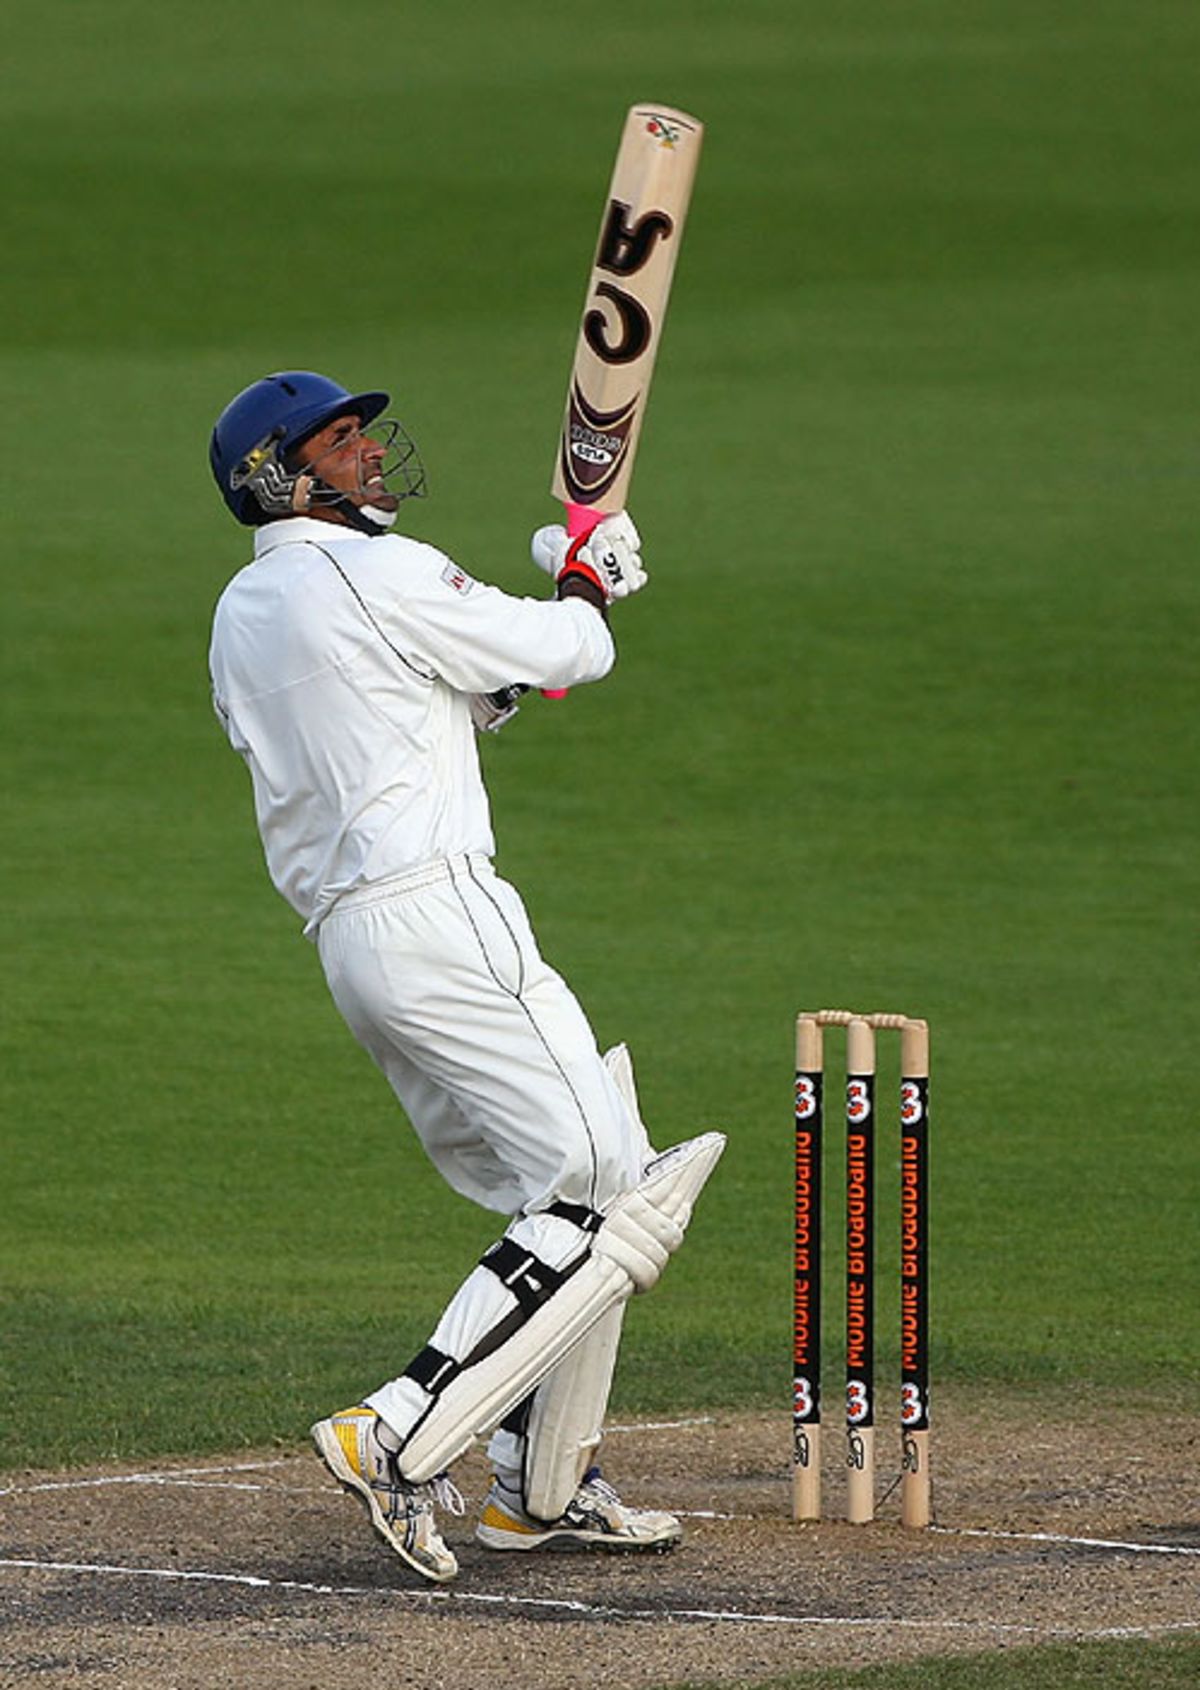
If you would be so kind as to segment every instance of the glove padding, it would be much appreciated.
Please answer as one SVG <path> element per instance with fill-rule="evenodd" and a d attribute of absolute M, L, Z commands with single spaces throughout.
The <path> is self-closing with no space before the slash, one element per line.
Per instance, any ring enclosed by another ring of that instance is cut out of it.
<path fill-rule="evenodd" d="M 470 712 L 473 725 L 478 732 L 496 733 L 517 714 L 520 698 L 531 689 L 523 683 L 515 683 L 491 693 L 469 695 Z"/>
<path fill-rule="evenodd" d="M 646 585 L 647 575 L 639 553 L 640 537 L 632 520 L 625 511 L 604 518 L 585 535 L 571 539 L 562 525 L 548 525 L 537 530 L 530 543 L 533 562 L 559 582 L 572 574 L 577 574 L 597 585 L 607 602 L 628 597 Z"/>

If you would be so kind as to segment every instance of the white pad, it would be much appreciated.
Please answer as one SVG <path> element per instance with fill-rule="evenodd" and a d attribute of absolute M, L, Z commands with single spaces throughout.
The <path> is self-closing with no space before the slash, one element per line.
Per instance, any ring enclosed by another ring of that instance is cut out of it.
<path fill-rule="evenodd" d="M 623 1302 L 604 1313 L 583 1340 L 559 1363 L 534 1394 L 525 1436 L 523 1487 L 525 1509 L 533 1518 L 548 1522 L 558 1519 L 572 1500 L 602 1438 L 602 1425 L 617 1357 L 625 1306 Z"/>
<path fill-rule="evenodd" d="M 631 1057 L 627 1045 L 622 1042 L 604 1051 L 602 1059 L 603 1065 L 612 1079 L 635 1120 L 641 1125 L 641 1117 Z"/>
<path fill-rule="evenodd" d="M 641 1185 L 613 1201 L 585 1262 L 516 1331 L 481 1360 L 463 1369 L 443 1390 L 403 1447 L 398 1461 L 403 1476 L 412 1483 L 426 1483 L 464 1453 L 477 1435 L 493 1429 L 581 1342 L 608 1310 L 621 1305 L 636 1291 L 648 1291 L 684 1235 L 696 1199 L 725 1148 L 725 1135 L 711 1131 L 670 1149 L 650 1163 Z"/>
<path fill-rule="evenodd" d="M 648 1133 L 642 1120 L 630 1052 L 624 1043 L 619 1043 L 603 1053 L 602 1062 L 640 1131 L 644 1144 L 644 1161 L 649 1162 L 657 1153 L 650 1143 Z"/>
<path fill-rule="evenodd" d="M 581 1342 L 552 1371 L 534 1393 L 523 1441 L 522 1491 L 525 1510 L 534 1518 L 548 1522 L 559 1519 L 574 1495 L 599 1446 L 622 1331 L 625 1306 L 623 1302 L 604 1313 Z M 643 1136 L 645 1162 L 655 1155 L 642 1122 L 629 1047 L 622 1042 L 605 1051 L 602 1061 Z"/>

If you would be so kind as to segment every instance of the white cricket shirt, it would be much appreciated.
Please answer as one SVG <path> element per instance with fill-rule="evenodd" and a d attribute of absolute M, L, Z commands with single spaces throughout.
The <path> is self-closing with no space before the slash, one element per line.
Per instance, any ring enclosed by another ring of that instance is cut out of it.
<path fill-rule="evenodd" d="M 309 518 L 291 518 L 255 530 L 255 558 L 229 582 L 216 606 L 210 654 L 214 702 L 229 738 L 250 769 L 257 821 L 272 882 L 304 920 L 310 935 L 341 893 L 462 852 L 494 853 L 488 802 L 481 775 L 468 696 L 519 682 L 552 689 L 600 679 L 614 663 L 614 644 L 603 619 L 587 601 L 517 598 L 474 580 L 435 547 L 393 534 L 371 537 Z"/>

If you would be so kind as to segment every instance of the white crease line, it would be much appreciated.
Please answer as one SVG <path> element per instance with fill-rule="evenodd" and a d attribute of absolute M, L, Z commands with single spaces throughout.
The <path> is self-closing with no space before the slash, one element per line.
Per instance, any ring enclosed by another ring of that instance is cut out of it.
<path fill-rule="evenodd" d="M 1024 1533 L 1010 1530 L 956 1527 L 935 1524 L 929 1528 L 934 1534 L 1043 1543 L 1124 1553 L 1193 1557 L 1200 1556 L 1200 1547 L 1106 1539 L 1039 1532 Z M 674 1509 L 674 1513 L 681 1518 L 764 1523 L 772 1517 L 763 1515 L 743 1515 L 707 1510 Z"/>
<path fill-rule="evenodd" d="M 207 1582 L 319 1595 L 373 1598 L 388 1597 L 419 1605 L 470 1603 L 553 1610 L 591 1617 L 660 1622 L 687 1620 L 749 1624 L 869 1628 L 877 1627 L 977 1631 L 1049 1635 L 1045 1627 L 992 1621 L 917 1619 L 892 1616 L 847 1616 L 753 1613 L 734 1610 L 678 1609 L 629 1609 L 568 1599 L 524 1597 L 465 1591 L 411 1591 L 399 1589 L 328 1585 L 294 1580 L 278 1580 L 256 1575 L 23 1559 L 0 1559 L 0 1568 L 38 1571 L 157 1579 L 179 1582 Z"/>
<path fill-rule="evenodd" d="M 171 1475 L 146 1475 L 138 1478 L 115 1482 L 144 1484 L 153 1488 L 188 1488 L 203 1491 L 226 1491 L 278 1495 L 301 1493 L 314 1493 L 323 1487 L 316 1486 L 299 1487 L 243 1481 L 176 1478 Z M 31 1491 L 79 1487 L 55 1486 L 29 1486 Z"/>
<path fill-rule="evenodd" d="M 1200 1547 L 1106 1539 L 1039 1532 L 1026 1533 L 996 1529 L 955 1527 L 936 1524 L 929 1528 L 934 1534 L 1046 1543 L 1107 1551 L 1191 1557 L 1200 1556 Z M 679 1518 L 763 1523 L 772 1517 L 763 1515 L 743 1515 L 707 1510 L 673 1509 Z"/>
<path fill-rule="evenodd" d="M 1200 1548 L 1178 1545 L 1115 1540 L 1041 1532 L 1029 1533 L 998 1529 L 976 1528 L 963 1528 L 935 1525 L 931 1529 L 935 1532 L 945 1535 L 1044 1543 L 1131 1553 L 1171 1555 L 1189 1557 L 1200 1556 Z"/>
<path fill-rule="evenodd" d="M 520 1597 L 482 1592 L 336 1586 L 296 1580 L 277 1580 L 258 1575 L 17 1559 L 0 1559 L 0 1568 L 157 1579 L 179 1582 L 205 1582 L 316 1595 L 378 1599 L 386 1597 L 418 1606 L 477 1604 L 551 1610 L 602 1619 L 668 1622 L 681 1620 L 759 1625 L 868 1629 L 873 1628 L 1005 1633 L 1075 1640 L 1116 1637 L 1139 1638 L 1200 1630 L 1200 1620 L 1169 1622 L 1147 1626 L 1109 1627 L 1093 1631 L 984 1620 L 924 1619 L 895 1616 L 850 1616 L 756 1613 L 735 1610 L 679 1609 L 630 1609 L 548 1597 Z"/>
<path fill-rule="evenodd" d="M 1117 1626 L 1107 1627 L 1086 1634 L 1088 1640 L 1101 1640 L 1131 1638 L 1147 1638 L 1154 1635 L 1177 1633 L 1183 1633 L 1200 1629 L 1200 1621 L 1177 1621 L 1164 1623 L 1146 1628 L 1131 1626 Z"/>
<path fill-rule="evenodd" d="M 0 1496 L 137 1484 L 156 1485 L 181 1484 L 200 1479 L 207 1475 L 221 1475 L 230 1473 L 260 1471 L 289 1464 L 287 1457 L 217 1467 L 184 1469 L 156 1472 L 144 1471 L 56 1481 L 44 1481 L 29 1485 L 16 1485 L 0 1487 Z"/>
<path fill-rule="evenodd" d="M 715 1416 L 701 1416 L 673 1421 L 631 1423 L 604 1426 L 604 1434 L 686 1429 L 698 1426 L 715 1424 Z"/>

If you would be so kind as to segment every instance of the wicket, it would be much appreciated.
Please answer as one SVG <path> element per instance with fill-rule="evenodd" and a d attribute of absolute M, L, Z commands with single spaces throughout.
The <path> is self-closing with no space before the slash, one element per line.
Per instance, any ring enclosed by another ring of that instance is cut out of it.
<path fill-rule="evenodd" d="M 793 1445 L 793 1519 L 818 1520 L 821 1516 L 820 1432 L 821 1428 L 822 1170 L 824 1114 L 824 1028 L 846 1028 L 846 1355 L 847 1519 L 854 1524 L 874 1519 L 875 1437 L 875 1123 L 876 1031 L 894 1030 L 900 1033 L 900 1187 L 901 1513 L 904 1526 L 922 1528 L 930 1523 L 928 1328 L 928 1117 L 929 1035 L 927 1022 L 898 1014 L 827 1010 L 801 1013 L 796 1020 Z"/>

